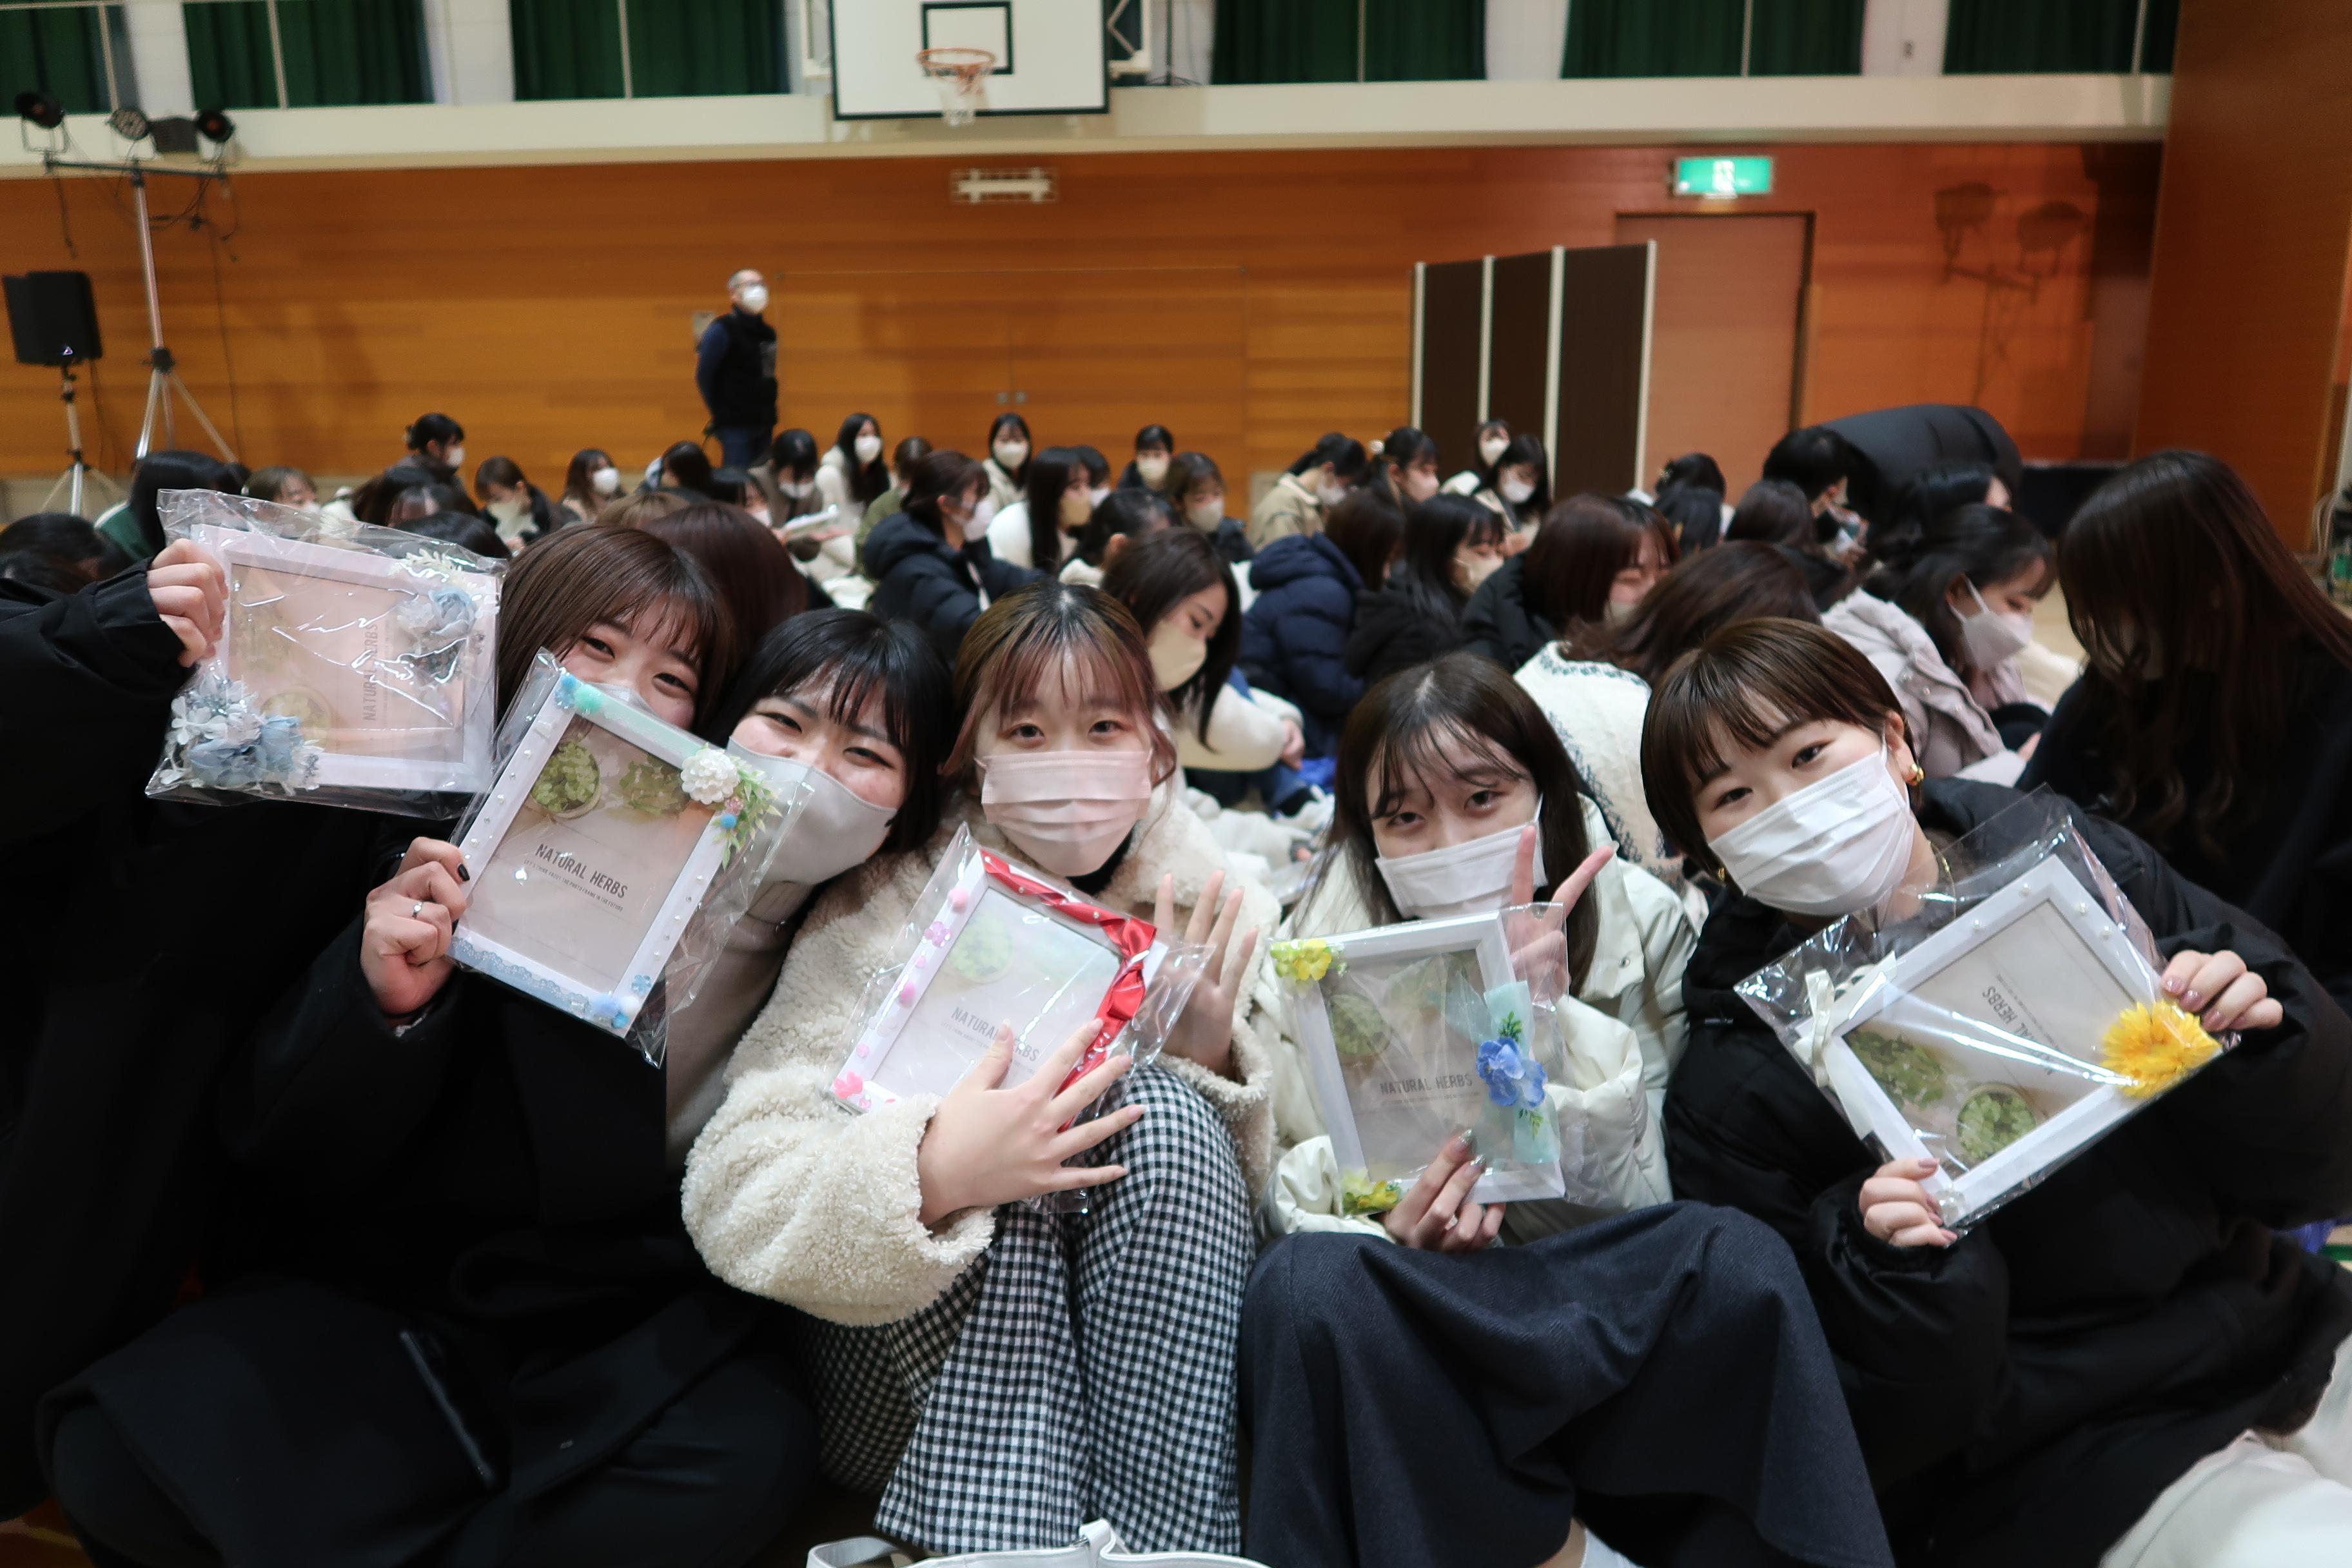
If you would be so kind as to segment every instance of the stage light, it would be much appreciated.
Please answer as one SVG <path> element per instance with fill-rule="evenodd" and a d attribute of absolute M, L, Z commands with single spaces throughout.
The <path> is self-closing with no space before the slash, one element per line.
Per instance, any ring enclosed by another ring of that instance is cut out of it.
<path fill-rule="evenodd" d="M 195 127 L 205 138 L 217 144 L 226 144 L 236 134 L 236 124 L 224 110 L 216 108 L 200 110 L 194 120 Z"/>
<path fill-rule="evenodd" d="M 23 119 L 40 129 L 54 130 L 62 125 L 65 118 L 65 108 L 56 96 L 39 89 L 30 89 L 17 94 L 14 101 L 16 113 Z"/>
<path fill-rule="evenodd" d="M 116 134 L 125 141 L 134 142 L 148 138 L 152 128 L 148 119 L 140 109 L 129 105 L 116 109 L 109 117 L 108 123 Z"/>

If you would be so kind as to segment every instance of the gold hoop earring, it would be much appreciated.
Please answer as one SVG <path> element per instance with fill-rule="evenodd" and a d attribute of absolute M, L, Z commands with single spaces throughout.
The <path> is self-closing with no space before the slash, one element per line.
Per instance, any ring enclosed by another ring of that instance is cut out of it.
<path fill-rule="evenodd" d="M 1915 761 L 1908 782 L 1914 788 L 1925 782 L 1927 777 L 1924 768 Z"/>

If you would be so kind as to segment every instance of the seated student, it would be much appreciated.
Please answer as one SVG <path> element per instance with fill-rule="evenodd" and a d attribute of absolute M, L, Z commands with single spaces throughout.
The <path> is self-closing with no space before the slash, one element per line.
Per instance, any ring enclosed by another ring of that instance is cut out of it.
<path fill-rule="evenodd" d="M 1778 1229 L 1805 1268 L 1898 1553 L 1907 1561 L 2248 1568 L 2352 1561 L 2352 1377 L 2341 1348 L 2352 1328 L 2352 1295 L 2339 1268 L 2273 1230 L 2352 1211 L 2352 1022 L 2270 931 L 2178 873 L 2138 838 L 2102 819 L 2074 814 L 2084 839 L 2169 957 L 2163 986 L 2211 1031 L 2243 1030 L 2239 1046 L 1960 1237 L 1946 1227 L 1922 1182 L 1932 1163 L 1881 1161 L 1734 986 L 1832 921 L 1934 880 L 1937 847 L 2018 802 L 2016 791 L 1974 781 L 1923 779 L 1896 694 L 1859 651 L 1821 627 L 1754 620 L 1721 630 L 1667 674 L 1652 701 L 1643 743 L 1648 796 L 1669 837 L 1706 856 L 1739 891 L 1710 919 L 1685 973 L 1690 1040 L 1667 1093 L 1668 1156 L 1677 1195 L 1745 1209 Z"/>
<path fill-rule="evenodd" d="M 1490 418 L 1480 425 L 1476 434 L 1476 462 L 1447 479 L 1442 488 L 1447 492 L 1475 497 L 1480 491 L 1493 489 L 1496 482 L 1496 468 L 1512 438 L 1512 432 L 1507 421 Z"/>
<path fill-rule="evenodd" d="M 60 513 L 33 513 L 0 528 L 0 576 L 70 595 L 130 566 L 128 554 L 78 515 Z"/>
<path fill-rule="evenodd" d="M 790 1359 L 761 1342 L 763 1310 L 709 1277 L 682 1230 L 665 1142 L 665 1074 L 632 1045 L 487 977 L 456 973 L 446 948 L 468 901 L 468 872 L 454 846 L 423 837 L 277 1004 L 221 1102 L 243 1187 L 225 1229 L 238 1266 L 208 1275 L 206 1293 L 50 1396 L 40 1430 L 61 1506 L 111 1560 L 134 1563 L 470 1561 L 747 1563 L 782 1525 L 814 1468 L 814 1426 Z M 499 689 L 514 693 L 542 647 L 582 680 L 624 687 L 657 717 L 683 725 L 711 708 L 733 654 L 725 604 L 693 557 L 638 531 L 574 526 L 524 552 L 503 584 Z"/>
<path fill-rule="evenodd" d="M 1680 552 L 1664 518 L 1645 504 L 1625 498 L 1585 494 L 1570 498 L 1550 510 L 1527 550 L 1506 560 L 1474 592 L 1463 614 L 1465 647 L 1515 671 L 1555 640 L 1571 640 L 1590 628 L 1627 616 Z"/>
<path fill-rule="evenodd" d="M 883 462 L 884 446 L 879 423 L 870 415 L 854 412 L 843 420 L 834 443 L 822 456 L 814 477 L 822 502 L 838 507 L 845 518 L 851 517 L 889 488 L 890 476 Z M 903 481 L 906 476 L 902 468 L 898 477 Z"/>
<path fill-rule="evenodd" d="M 1937 465 L 1912 476 L 1895 494 L 1885 518 L 1874 525 L 1882 533 L 1887 529 L 1914 533 L 1964 505 L 1982 504 L 2013 510 L 2010 492 L 1989 464 L 1978 462 L 1954 462 Z M 1879 533 L 1874 533 L 1871 542 L 1874 553 L 1879 552 Z"/>
<path fill-rule="evenodd" d="M 599 448 L 585 448 L 576 452 L 567 467 L 563 494 L 559 504 L 560 521 L 562 524 L 593 522 L 601 510 L 617 498 L 622 487 L 621 474 L 608 453 Z"/>
<path fill-rule="evenodd" d="M 716 482 L 716 472 L 699 441 L 680 440 L 667 447 L 648 471 L 646 488 L 681 491 L 690 499 L 719 499 Z"/>
<path fill-rule="evenodd" d="M 919 631 L 859 612 L 820 608 L 778 626 L 755 649 L 703 731 L 738 754 L 803 765 L 814 794 L 688 1005 L 672 1012 L 665 1051 L 668 1154 L 677 1166 L 726 1092 L 720 1070 L 751 1021 L 769 1000 L 803 910 L 831 881 L 882 854 L 905 854 L 928 843 L 937 829 L 943 797 L 938 772 L 954 729 L 947 671 Z"/>
<path fill-rule="evenodd" d="M 1733 621 L 1767 616 L 1818 619 L 1804 576 L 1784 554 L 1763 543 L 1738 541 L 1686 558 L 1667 573 L 1628 618 L 1604 626 L 1588 626 L 1575 643 L 1549 645 L 1515 675 L 1545 712 L 1621 853 L 1684 895 L 1695 916 L 1705 912 L 1704 893 L 1689 879 L 1683 853 L 1664 839 L 1642 788 L 1640 740 L 1653 687 L 1677 658 Z"/>
<path fill-rule="evenodd" d="M 1118 488 L 1144 488 L 1166 494 L 1176 440 L 1165 425 L 1149 424 L 1139 429 L 1135 437 L 1133 457 L 1119 479 Z"/>
<path fill-rule="evenodd" d="M 492 519 L 499 538 L 510 544 L 533 540 L 552 531 L 556 524 L 555 510 L 548 497 L 527 479 L 518 464 L 510 458 L 496 455 L 478 465 L 475 478 L 475 492 L 483 513 Z"/>
<path fill-rule="evenodd" d="M 1360 598 L 1344 653 L 1348 672 L 1369 686 L 1392 672 L 1452 651 L 1464 644 L 1463 611 L 1473 592 L 1504 562 L 1505 527 L 1493 512 L 1463 498 L 1440 495 L 1406 513 L 1402 554 L 1385 581 Z"/>
<path fill-rule="evenodd" d="M 451 416 L 438 412 L 422 416 L 404 431 L 405 452 L 398 465 L 422 468 L 435 482 L 461 487 L 464 458 L 464 428 Z"/>
<path fill-rule="evenodd" d="M 1475 499 L 1507 521 L 1506 554 L 1525 549 L 1551 505 L 1548 464 L 1542 442 L 1531 433 L 1513 437 L 1495 463 L 1491 481 L 1475 492 Z"/>
<path fill-rule="evenodd" d="M 136 465 L 129 498 L 121 509 L 98 520 L 97 531 L 135 561 L 148 561 L 163 550 L 167 542 L 160 510 L 160 494 L 169 489 L 207 489 L 231 494 L 240 493 L 236 475 L 225 465 L 206 454 L 183 450 L 168 450 L 150 453 Z"/>
<path fill-rule="evenodd" d="M 1299 710 L 1279 697 L 1254 690 L 1234 666 L 1242 637 L 1243 616 L 1232 572 L 1207 536 L 1188 529 L 1170 529 L 1132 542 L 1106 571 L 1101 587 L 1126 606 L 1145 632 L 1157 686 L 1171 705 L 1179 760 L 1187 783 L 1226 805 L 1239 804 L 1255 784 L 1267 806 L 1278 810 L 1304 787 L 1294 772 L 1305 758 Z"/>
<path fill-rule="evenodd" d="M 318 510 L 318 498 L 315 485 L 308 474 L 298 468 L 281 465 L 256 469 L 247 479 L 243 491 L 248 496 L 309 510 Z"/>
<path fill-rule="evenodd" d="M 1850 569 L 1821 544 L 1816 514 L 1805 500 L 1804 492 L 1790 481 L 1765 479 L 1748 489 L 1723 531 L 1725 541 L 1755 541 L 1776 546 L 1804 573 L 1817 608 L 1825 611 L 1851 590 L 1853 584 Z"/>
<path fill-rule="evenodd" d="M 1403 544 L 1403 515 L 1373 492 L 1358 491 L 1335 509 L 1324 531 L 1279 539 L 1253 558 L 1249 569 L 1256 597 L 1245 611 L 1240 664 L 1254 687 L 1285 697 L 1301 710 L 1308 757 L 1331 756 L 1346 717 L 1364 690 L 1364 680 L 1347 668 L 1345 652 L 1360 597 L 1384 582 Z"/>
<path fill-rule="evenodd" d="M 450 542 L 489 560 L 509 560 L 514 552 L 498 534 L 489 520 L 469 512 L 442 510 L 412 521 L 403 521 L 400 531 Z"/>
<path fill-rule="evenodd" d="M 1440 490 L 1439 449 L 1435 441 L 1415 426 L 1406 426 L 1392 430 L 1381 441 L 1376 463 L 1366 481 L 1366 488 L 1376 488 L 1402 510 L 1431 498 Z"/>
<path fill-rule="evenodd" d="M 905 437 L 893 449 L 889 466 L 890 487 L 867 504 L 853 538 L 861 573 L 865 542 L 878 522 L 902 510 L 906 485 L 914 465 L 933 449 L 929 442 L 919 436 Z"/>
<path fill-rule="evenodd" d="M 992 605 L 966 638 L 953 686 L 960 723 L 948 770 L 965 793 L 922 851 L 881 857 L 818 898 L 787 958 L 772 1000 L 735 1052 L 723 1103 L 688 1156 L 683 1195 L 688 1228 L 722 1279 L 809 1313 L 807 1347 L 824 1422 L 824 1469 L 836 1483 L 881 1495 L 877 1527 L 936 1552 L 1067 1544 L 1086 1521 L 1107 1518 L 1134 1549 L 1236 1550 L 1240 1540 L 1234 1396 L 1240 1298 L 1254 1250 L 1249 1196 L 1266 1167 L 1269 1026 L 1249 1001 L 1257 937 L 1276 917 L 1272 899 L 1253 883 L 1227 884 L 1222 854 L 1170 784 L 1176 763 L 1142 634 L 1124 608 L 1098 590 L 1042 580 Z M 832 1092 L 866 976 L 897 959 L 900 927 L 957 828 L 1064 889 L 1212 945 L 1214 955 L 1159 1065 L 1129 1073 L 1118 1057 L 1065 1091 L 1059 1087 L 1093 1026 L 1067 1041 L 1030 1042 L 1045 1058 L 1023 1086 L 999 1088 L 1011 1056 L 1009 1029 L 956 1089 L 854 1114 Z M 1087 1212 L 1040 1209 L 1020 1199 L 1093 1188 Z M 1108 1090 L 1104 1115 L 1056 1131 Z"/>
<path fill-rule="evenodd" d="M 2059 564 L 2071 621 L 2090 658 L 2083 678 L 2061 701 L 2025 773 L 2025 786 L 2043 784 L 2140 833 L 2184 873 L 2242 906 L 2284 939 L 2338 1001 L 2352 1010 L 2352 863 L 2345 849 L 2352 816 L 2352 626 L 2287 550 L 2250 489 L 2226 464 L 2202 454 L 2170 450 L 2135 461 L 2094 492 L 2069 524 Z"/>
<path fill-rule="evenodd" d="M 1961 777 L 2013 784 L 2024 768 L 2038 724 L 2027 724 L 2021 752 L 2006 742 L 2000 724 L 2030 710 L 2016 656 L 2032 642 L 2032 609 L 2054 581 L 2048 541 L 2031 521 L 1999 508 L 1979 504 L 1960 507 L 1916 531 L 1896 527 L 1883 531 L 1873 552 L 1879 564 L 1861 586 L 1829 609 L 1822 623 L 1867 657 L 1899 697 L 1918 762 L 1931 778 Z"/>
<path fill-rule="evenodd" d="M 1059 572 L 1071 552 L 1072 537 L 1083 528 L 1095 510 L 1084 464 L 1072 448 L 1055 447 L 1045 449 L 1028 463 L 1023 496 L 996 512 L 987 531 L 991 552 L 1001 561 L 1052 574 Z"/>
<path fill-rule="evenodd" d="M 1559 1005 L 1571 1075 L 1549 1087 L 1552 1105 L 1584 1129 L 1585 1165 L 1572 1174 L 1580 1192 L 1606 1195 L 1601 1205 L 1570 1198 L 1510 1205 L 1507 1237 L 1517 1242 L 1670 1198 L 1658 1110 L 1685 1035 L 1679 977 L 1696 934 L 1675 891 L 1615 854 L 1546 717 L 1528 694 L 1492 663 L 1460 651 L 1388 678 L 1371 689 L 1351 716 L 1339 752 L 1328 858 L 1284 929 L 1287 937 L 1329 936 L 1407 921 L 1482 912 L 1545 898 L 1564 868 L 1559 901 L 1573 902 L 1566 926 L 1566 972 L 1574 989 Z M 1276 1231 L 1349 1228 L 1401 1236 L 1405 1220 L 1341 1218 L 1339 1173 L 1299 1045 L 1286 1037 L 1275 1079 L 1277 1145 L 1284 1152 L 1267 1198 L 1268 1220 Z M 1279 1000 L 1269 980 L 1263 1000 Z"/>
<path fill-rule="evenodd" d="M 740 508 L 716 501 L 699 501 L 660 515 L 640 519 L 633 524 L 696 557 L 727 602 L 740 644 L 755 647 L 771 630 L 794 616 L 826 603 L 823 590 L 808 581 L 773 534 Z"/>
<path fill-rule="evenodd" d="M 1170 468 L 1162 490 L 1178 517 L 1188 526 L 1212 538 L 1221 556 L 1232 564 L 1249 563 L 1253 555 L 1245 523 L 1227 514 L 1228 492 L 1223 474 L 1212 458 L 1198 452 L 1179 453 Z"/>
<path fill-rule="evenodd" d="M 1727 483 L 1719 464 L 1710 454 L 1701 451 L 1692 451 L 1675 457 L 1665 463 L 1653 489 L 1653 497 L 1661 496 L 1670 489 L 1685 487 L 1711 489 L 1719 497 L 1727 491 Z"/>
<path fill-rule="evenodd" d="M 814 435 L 805 428 L 793 427 L 780 432 L 772 442 L 762 486 L 768 500 L 770 526 L 780 528 L 791 520 L 820 511 L 827 505 L 815 479 L 821 459 Z M 845 527 L 852 521 L 847 515 L 856 508 L 843 509 Z"/>
<path fill-rule="evenodd" d="M 1734 510 L 1718 492 L 1695 485 L 1675 485 L 1661 490 L 1651 504 L 1665 521 L 1681 554 L 1686 554 L 1718 544 Z"/>
<path fill-rule="evenodd" d="M 991 425 L 988 437 L 988 455 L 982 462 L 990 484 L 989 494 L 1000 512 L 1022 496 L 1034 447 L 1033 437 L 1024 416 L 1009 411 L 997 415 Z"/>
<path fill-rule="evenodd" d="M 982 594 L 998 598 L 1037 576 L 1037 573 L 995 559 L 986 539 L 993 510 L 983 468 L 957 451 L 938 449 L 917 461 L 908 479 L 905 510 L 878 524 L 867 540 L 862 555 L 866 574 L 877 583 L 868 608 L 885 620 L 907 620 L 922 629 L 945 662 L 951 661 L 963 636 L 983 607 Z"/>
<path fill-rule="evenodd" d="M 1138 488 L 1112 490 L 1097 503 L 1086 522 L 1071 541 L 1070 553 L 1056 574 L 1062 581 L 1078 585 L 1099 586 L 1108 567 L 1132 543 L 1176 526 L 1175 514 L 1164 497 L 1157 491 Z"/>
<path fill-rule="evenodd" d="M 1334 431 L 1320 437 L 1315 447 L 1300 456 L 1254 508 L 1246 533 L 1252 549 L 1261 551 L 1279 538 L 1321 531 L 1328 513 L 1346 499 L 1350 489 L 1366 473 L 1369 460 L 1362 443 Z"/>

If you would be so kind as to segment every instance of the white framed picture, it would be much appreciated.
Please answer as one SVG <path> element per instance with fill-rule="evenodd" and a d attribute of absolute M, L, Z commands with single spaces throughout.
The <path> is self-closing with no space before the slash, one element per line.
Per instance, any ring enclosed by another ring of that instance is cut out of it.
<path fill-rule="evenodd" d="M 316 760 L 306 789 L 477 794 L 488 786 L 493 762 L 498 580 L 489 574 L 464 569 L 454 555 L 422 552 L 406 558 L 245 529 L 197 523 L 187 537 L 223 562 L 230 593 L 221 643 L 207 673 L 235 684 L 260 719 L 294 719 Z"/>
<path fill-rule="evenodd" d="M 694 797 L 681 770 L 713 752 L 707 742 L 565 673 L 552 680 L 459 845 L 470 874 L 468 909 L 453 933 L 451 954 L 458 962 L 617 1035 L 626 1035 L 726 861 L 739 825 L 736 809 Z"/>
<path fill-rule="evenodd" d="M 1934 1159 L 1940 1168 L 1926 1184 L 1955 1226 L 1988 1210 L 2103 1136 L 2147 1102 L 2122 1092 L 2123 1080 L 2100 1064 L 2102 1039 L 2119 1016 L 2153 997 L 2154 979 L 2131 936 L 2061 859 L 2045 859 L 1895 959 L 1836 1026 L 1821 1058 L 1831 1086 L 1853 1121 L 1895 1158 Z"/>
<path fill-rule="evenodd" d="M 1554 1198 L 1565 1194 L 1558 1131 L 1543 1096 L 1545 1075 L 1528 1034 L 1534 1018 L 1527 986 L 1516 979 L 1503 916 L 1498 912 L 1404 924 L 1321 939 L 1277 942 L 1269 956 L 1292 997 L 1294 1022 L 1329 1131 L 1349 1213 L 1375 1213 L 1392 1205 L 1451 1137 L 1467 1128 L 1488 1167 L 1470 1194 L 1479 1203 Z M 1525 1091 L 1505 1103 L 1510 1084 Z"/>

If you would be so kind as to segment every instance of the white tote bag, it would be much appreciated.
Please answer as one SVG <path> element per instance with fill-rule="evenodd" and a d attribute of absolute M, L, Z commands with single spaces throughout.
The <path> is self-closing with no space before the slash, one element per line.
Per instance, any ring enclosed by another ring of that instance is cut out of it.
<path fill-rule="evenodd" d="M 922 1560 L 925 1568 L 1108 1568 L 1120 1564 L 1144 1565 L 1148 1568 L 1265 1568 L 1252 1560 L 1219 1553 L 1186 1552 L 1132 1553 L 1124 1550 L 1108 1523 L 1097 1521 L 1083 1528 L 1080 1542 L 1063 1548 L 977 1552 Z M 807 1560 L 808 1568 L 853 1568 L 863 1563 L 897 1562 L 890 1543 L 869 1536 L 812 1548 Z"/>

